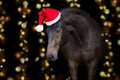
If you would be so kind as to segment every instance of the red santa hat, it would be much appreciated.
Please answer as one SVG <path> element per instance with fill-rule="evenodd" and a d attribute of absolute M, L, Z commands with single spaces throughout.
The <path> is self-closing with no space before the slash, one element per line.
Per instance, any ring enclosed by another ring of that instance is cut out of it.
<path fill-rule="evenodd" d="M 61 16 L 59 11 L 51 8 L 46 8 L 42 9 L 39 13 L 38 24 L 36 28 L 37 29 L 41 32 L 42 30 L 43 32 L 43 27 L 42 24 L 44 20 L 46 22 L 44 23 L 48 26 L 50 26 L 55 23 L 59 20 Z M 40 31 L 40 29 L 41 29 L 41 30 Z"/>

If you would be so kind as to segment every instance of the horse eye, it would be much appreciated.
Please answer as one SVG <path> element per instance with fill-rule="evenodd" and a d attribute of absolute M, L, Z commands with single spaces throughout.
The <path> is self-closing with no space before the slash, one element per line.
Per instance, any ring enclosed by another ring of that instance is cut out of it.
<path fill-rule="evenodd" d="M 60 28 L 57 28 L 56 31 L 59 32 L 60 30 Z"/>
<path fill-rule="evenodd" d="M 59 27 L 61 26 L 56 26 L 55 30 L 58 32 L 59 32 L 61 28 Z"/>

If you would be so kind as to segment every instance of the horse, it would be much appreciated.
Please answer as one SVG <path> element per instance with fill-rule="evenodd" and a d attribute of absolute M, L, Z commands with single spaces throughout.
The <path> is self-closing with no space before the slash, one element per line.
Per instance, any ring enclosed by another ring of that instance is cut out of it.
<path fill-rule="evenodd" d="M 61 16 L 60 20 L 54 24 L 46 28 L 46 32 L 48 40 L 46 53 L 46 57 L 48 61 L 56 61 L 58 58 L 58 52 L 60 51 L 63 57 L 67 60 L 69 69 L 70 75 L 72 79 L 73 80 L 78 80 L 78 71 L 79 67 L 83 62 L 87 68 L 88 80 L 94 80 L 96 73 L 96 67 L 99 61 L 102 57 L 101 56 L 103 55 L 104 41 L 101 35 L 102 30 L 98 23 L 86 12 L 80 9 L 76 8 L 65 8 L 60 10 Z"/>

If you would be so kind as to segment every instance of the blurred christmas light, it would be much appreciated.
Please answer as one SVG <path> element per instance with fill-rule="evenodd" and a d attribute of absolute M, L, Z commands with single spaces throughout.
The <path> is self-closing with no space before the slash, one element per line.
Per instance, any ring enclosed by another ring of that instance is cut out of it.
<path fill-rule="evenodd" d="M 25 59 L 22 57 L 21 56 L 20 61 L 23 65 L 25 63 Z"/>
<path fill-rule="evenodd" d="M 111 51 L 109 51 L 109 55 L 112 56 L 113 56 L 113 52 Z"/>
<path fill-rule="evenodd" d="M 29 3 L 27 2 L 29 1 L 23 1 L 23 6 L 26 7 L 27 7 Z"/>
<path fill-rule="evenodd" d="M 53 74 L 52 73 L 51 78 L 53 80 L 55 80 L 56 76 Z"/>
<path fill-rule="evenodd" d="M 108 46 L 112 46 L 112 42 L 109 41 L 108 44 Z"/>
<path fill-rule="evenodd" d="M 42 32 L 40 33 L 42 37 L 45 36 L 45 32 Z"/>
<path fill-rule="evenodd" d="M 45 80 L 49 80 L 50 79 L 48 75 L 46 73 L 45 75 Z"/>
<path fill-rule="evenodd" d="M 106 19 L 106 16 L 105 15 L 101 15 L 100 18 L 104 20 Z"/>
<path fill-rule="evenodd" d="M 50 66 L 48 65 L 50 65 L 48 61 L 46 60 L 45 62 L 45 66 L 48 67 Z"/>
<path fill-rule="evenodd" d="M 0 15 L 1 13 L 0 18 L 0 46 L 1 44 L 0 49 L 0 78 L 6 79 L 5 78 L 7 74 L 6 67 L 3 65 L 6 64 L 5 52 L 6 38 L 4 31 L 5 33 L 5 24 L 10 21 L 10 15 L 9 17 L 6 13 L 6 9 L 4 9 L 4 6 L 7 4 L 4 5 L 3 1 L 1 0 L 0 1 Z"/>
<path fill-rule="evenodd" d="M 106 9 L 106 5 L 100 5 L 99 8 L 101 10 L 105 10 Z"/>
<path fill-rule="evenodd" d="M 105 9 L 104 12 L 105 14 L 109 14 L 110 12 L 110 10 L 109 9 Z"/>
<path fill-rule="evenodd" d="M 81 6 L 78 2 L 78 0 L 66 0 L 66 1 L 69 5 L 69 7 L 75 7 L 80 8 Z"/>
<path fill-rule="evenodd" d="M 118 39 L 117 43 L 120 47 L 120 39 Z"/>
<path fill-rule="evenodd" d="M 45 47 L 41 48 L 41 52 L 45 52 L 47 50 L 44 48 Z"/>
<path fill-rule="evenodd" d="M 45 1 L 43 0 L 38 0 L 43 3 Z"/>
<path fill-rule="evenodd" d="M 4 77 L 4 72 L 0 72 L 0 77 Z"/>
<path fill-rule="evenodd" d="M 16 52 L 15 55 L 15 57 L 19 59 L 21 57 L 21 53 L 20 52 Z"/>
<path fill-rule="evenodd" d="M 103 71 L 101 71 L 100 74 L 101 77 L 105 77 L 106 73 Z"/>
<path fill-rule="evenodd" d="M 15 69 L 16 72 L 20 72 L 21 71 L 21 67 L 19 66 L 18 65 Z"/>
<path fill-rule="evenodd" d="M 44 25 L 44 21 L 41 27 L 41 24 L 40 27 L 35 26 L 39 24 L 38 23 L 37 21 L 39 20 L 35 20 L 34 23 L 37 24 L 32 26 L 33 31 L 37 32 L 38 37 L 39 36 L 38 40 L 39 44 L 40 45 L 38 50 L 39 50 L 38 54 L 39 52 L 39 56 L 35 58 L 35 62 L 38 62 L 40 59 L 41 67 L 41 71 L 43 71 L 47 69 L 48 69 L 49 65 L 50 65 L 48 61 L 46 60 L 45 55 L 46 48 L 44 47 L 46 47 L 45 44 L 46 40 L 44 39 L 46 36 L 45 32 L 44 31 L 45 26 Z M 35 6 L 38 11 L 36 11 L 37 13 L 36 12 L 37 16 L 39 12 L 42 8 L 46 7 L 50 7 L 52 5 L 50 3 L 46 2 L 43 0 L 39 0 L 36 4 L 36 6 Z M 50 75 L 47 75 L 46 71 L 44 74 L 45 78 L 44 80 L 54 80 L 52 79 L 51 79 Z"/>
<path fill-rule="evenodd" d="M 108 72 L 111 72 L 109 73 L 113 72 L 113 68 L 108 68 Z"/>
<path fill-rule="evenodd" d="M 116 7 L 118 2 L 118 0 L 110 0 L 111 5 L 112 7 Z"/>
<path fill-rule="evenodd" d="M 11 76 L 7 77 L 7 79 L 5 80 L 16 80 L 12 77 Z"/>
<path fill-rule="evenodd" d="M 18 74 L 16 76 L 17 80 L 28 80 L 27 73 L 26 75 L 26 70 L 27 62 L 29 61 L 29 57 L 27 57 L 28 55 L 29 49 L 28 42 L 26 38 L 27 37 L 27 33 L 28 29 L 27 30 L 28 25 L 27 16 L 31 13 L 31 9 L 29 7 L 29 2 L 26 0 L 21 0 L 23 1 L 17 0 L 16 1 L 17 5 L 18 3 L 18 9 L 17 7 L 18 11 L 18 12 L 20 16 L 20 17 L 17 23 L 17 25 L 18 25 L 20 30 L 19 31 L 19 46 L 20 50 L 15 53 L 15 57 L 18 59 L 19 59 L 20 64 L 17 65 L 20 65 L 16 67 L 15 70 Z M 20 72 L 22 73 L 19 73 Z"/>
<path fill-rule="evenodd" d="M 111 17 L 115 19 L 119 22 L 120 16 L 120 11 L 119 0 L 110 0 L 110 4 L 105 5 L 107 1 L 103 0 L 95 0 L 96 4 L 98 4 L 99 8 L 100 9 L 102 13 L 101 13 L 100 17 L 103 22 L 104 30 L 105 28 L 105 33 L 102 33 L 101 36 L 105 36 L 107 37 L 105 41 L 108 45 L 107 44 L 109 51 L 108 55 L 105 56 L 105 61 L 103 65 L 107 66 L 107 70 L 101 71 L 99 76 L 107 78 L 107 80 L 113 80 L 108 78 L 112 77 L 114 73 L 114 69 L 113 67 L 115 63 L 111 60 L 113 60 L 114 53 L 112 52 L 112 48 L 113 42 L 109 39 L 113 36 L 110 32 L 114 25 L 118 25 L 117 27 L 119 27 L 120 25 L 120 23 L 114 23 L 114 21 L 112 21 Z M 31 14 L 32 10 L 32 8 L 29 8 L 30 3 L 29 2 L 28 0 L 16 0 L 18 12 L 20 16 L 17 18 L 19 18 L 17 26 L 18 26 L 20 30 L 19 35 L 19 41 L 18 45 L 20 48 L 20 50 L 19 51 L 15 53 L 15 57 L 20 61 L 18 66 L 15 69 L 17 68 L 16 72 L 22 72 L 18 74 L 17 74 L 16 78 L 18 79 L 16 80 L 28 80 L 28 78 L 26 72 L 26 68 L 23 66 L 27 66 L 26 62 L 30 61 L 29 60 L 28 54 L 29 50 L 28 42 L 26 37 L 27 37 L 28 22 L 27 19 L 29 14 Z M 6 38 L 4 34 L 5 29 L 4 24 L 10 20 L 11 19 L 9 15 L 8 17 L 4 8 L 0 7 L 0 10 L 2 15 L 0 17 L 0 40 L 2 43 L 0 44 L 4 45 L 2 44 L 4 43 Z M 38 41 L 40 45 L 39 48 L 39 55 L 40 56 L 36 57 L 35 62 L 37 62 L 42 59 L 42 61 L 44 57 L 45 58 L 45 50 L 46 52 L 45 45 L 45 39 L 44 39 L 46 35 L 44 31 L 40 32 L 37 32 L 37 33 L 39 36 Z M 0 50 L 0 68 L 4 68 L 5 69 L 0 70 L 0 74 L 3 78 L 6 74 L 6 73 L 4 63 L 6 63 L 5 55 L 5 51 L 3 47 L 1 47 Z M 50 63 L 48 61 L 44 60 L 42 63 L 41 69 L 42 69 L 45 77 L 45 80 L 50 80 L 55 79 L 56 76 L 54 74 L 48 75 L 46 71 L 45 73 L 44 70 L 51 66 L 50 65 Z M 49 7 L 52 5 L 49 3 L 45 2 L 45 0 L 37 0 L 37 2 L 35 6 L 37 10 L 39 10 L 45 7 Z M 78 2 L 78 0 L 66 0 L 66 1 L 69 5 L 69 7 L 76 7 L 80 8 L 82 6 L 76 2 Z M 117 28 L 115 32 L 116 32 L 116 35 L 120 36 L 120 32 L 119 28 Z M 33 27 L 32 30 L 35 31 L 35 27 L 37 23 L 37 22 L 34 23 L 32 27 Z M 13 77 L 9 77 L 5 79 L 8 80 L 14 80 L 14 78 Z M 116 42 L 119 46 L 120 45 L 120 41 L 118 38 Z M 0 6 L 3 6 L 3 2 L 4 1 L 0 0 Z M 65 80 L 71 80 L 70 77 Z M 50 69 L 50 71 L 53 71 L 51 68 Z M 112 10 L 109 8 L 112 7 Z M 115 13 L 114 11 L 115 9 Z M 37 12 L 36 10 L 35 12 Z M 110 20 L 109 18 L 110 16 Z M 37 21 L 36 19 L 35 21 Z"/>
<path fill-rule="evenodd" d="M 113 79 L 113 76 L 116 76 L 112 74 L 114 74 L 114 67 L 113 69 L 114 63 L 112 62 L 113 60 L 113 56 L 114 54 L 112 50 L 112 46 L 113 44 L 111 40 L 110 39 L 112 36 L 112 34 L 110 34 L 111 29 L 113 28 L 115 23 L 112 21 L 108 21 L 110 20 L 109 17 L 113 18 L 116 19 L 114 18 L 119 19 L 117 18 L 116 18 L 118 14 L 114 14 L 112 11 L 114 10 L 111 11 L 111 6 L 113 10 L 113 7 L 115 11 L 116 9 L 116 12 L 119 12 L 119 6 L 117 6 L 118 4 L 118 0 L 110 0 L 110 5 L 105 5 L 108 4 L 104 1 L 106 0 L 95 0 L 97 4 L 98 5 L 100 10 L 101 10 L 102 14 L 100 17 L 102 19 L 103 23 L 103 25 L 105 33 L 104 33 L 106 37 L 107 37 L 105 41 L 108 45 L 108 49 L 109 51 L 107 55 L 105 56 L 105 60 L 106 60 L 103 64 L 105 67 L 106 65 L 108 69 L 105 71 L 101 71 L 100 74 L 101 77 L 104 77 L 108 79 Z M 118 31 L 116 30 L 117 35 L 118 33 Z"/>
<path fill-rule="evenodd" d="M 120 12 L 120 6 L 117 6 L 116 8 L 116 12 Z"/>
<path fill-rule="evenodd" d="M 40 53 L 40 57 L 44 58 L 45 57 L 45 53 Z"/>
<path fill-rule="evenodd" d="M 39 38 L 39 43 L 43 43 L 44 40 L 41 38 Z"/>
<path fill-rule="evenodd" d="M 39 57 L 36 57 L 35 60 L 35 62 L 38 62 L 39 61 Z"/>
<path fill-rule="evenodd" d="M 42 8 L 41 4 L 37 3 L 39 4 L 36 4 L 36 8 L 39 9 L 41 9 Z"/>

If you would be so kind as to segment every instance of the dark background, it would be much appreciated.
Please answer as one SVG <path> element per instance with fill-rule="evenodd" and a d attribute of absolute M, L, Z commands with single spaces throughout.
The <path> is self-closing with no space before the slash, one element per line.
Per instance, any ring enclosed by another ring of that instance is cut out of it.
<path fill-rule="evenodd" d="M 11 17 L 11 18 L 10 22 L 7 23 L 5 29 L 6 42 L 5 49 L 5 55 L 7 62 L 6 61 L 5 65 L 7 69 L 7 76 L 14 76 L 14 78 L 16 74 L 15 69 L 16 65 L 20 64 L 19 63 L 19 62 L 15 57 L 15 52 L 20 49 L 18 45 L 19 41 L 18 37 L 19 29 L 17 26 L 17 20 L 20 19 L 20 16 L 17 11 L 18 6 L 15 1 L 16 0 L 5 0 L 3 1 L 5 4 L 5 8 L 7 12 Z M 35 6 L 37 2 L 36 0 L 29 0 L 29 6 L 32 10 L 32 12 L 29 16 L 28 14 L 27 21 L 29 22 L 28 27 L 29 25 L 28 30 L 27 38 L 29 45 L 29 56 L 30 60 L 28 64 L 27 62 L 28 68 L 27 73 L 31 80 L 41 80 L 43 79 L 39 79 L 42 75 L 42 73 L 45 73 L 40 71 L 40 62 L 36 62 L 34 61 L 35 57 L 39 55 L 38 52 L 39 45 L 37 39 L 38 41 L 38 36 L 36 34 L 31 28 L 32 23 L 33 24 L 34 24 L 34 20 L 38 18 L 37 14 L 36 16 L 36 11 Z M 99 16 L 100 16 L 101 12 L 98 7 L 94 0 L 80 0 L 77 2 L 81 4 L 81 6 L 80 8 L 86 11 L 101 25 L 102 25 L 102 22 Z M 115 35 L 115 31 L 118 25 L 115 25 L 114 27 L 110 29 L 110 31 L 112 35 L 111 40 L 113 45 L 112 46 L 112 50 L 114 54 L 113 59 L 113 60 L 115 64 L 114 69 L 116 74 L 120 74 L 120 63 L 119 65 L 120 59 L 119 60 L 120 54 L 120 46 L 117 45 L 117 39 L 119 39 L 120 37 L 119 35 Z M 62 62 L 63 60 L 61 59 L 57 61 L 60 63 L 50 63 L 56 65 L 54 67 L 56 72 L 53 72 L 59 75 L 57 76 L 61 76 L 60 73 L 64 74 L 64 75 L 66 78 L 68 73 L 66 73 L 67 69 L 66 61 Z M 44 0 L 47 2 L 51 3 L 51 7 L 59 10 L 64 8 L 69 6 L 68 5 L 65 1 L 66 0 Z M 112 20 L 116 23 L 118 22 L 112 18 L 108 18 Z M 109 6 L 109 2 L 106 1 L 105 3 Z M 103 79 L 99 77 L 101 80 Z M 102 68 L 102 66 L 99 67 Z M 112 7 L 111 10 L 112 12 Z M 61 65 L 63 66 L 60 66 Z"/>

